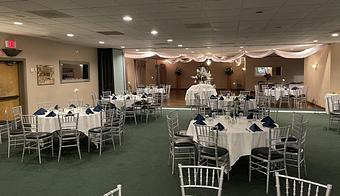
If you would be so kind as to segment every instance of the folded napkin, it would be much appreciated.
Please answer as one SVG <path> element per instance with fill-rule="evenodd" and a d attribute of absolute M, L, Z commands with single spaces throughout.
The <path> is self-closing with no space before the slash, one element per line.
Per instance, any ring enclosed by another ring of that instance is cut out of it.
<path fill-rule="evenodd" d="M 220 100 L 224 100 L 224 97 L 222 96 L 218 99 Z"/>
<path fill-rule="evenodd" d="M 251 131 L 255 132 L 259 132 L 264 131 L 262 129 L 258 127 L 254 122 L 249 128 Z"/>
<path fill-rule="evenodd" d="M 72 112 L 73 111 L 69 111 L 65 116 L 74 116 Z"/>
<path fill-rule="evenodd" d="M 275 90 L 275 88 L 271 88 L 271 90 Z"/>
<path fill-rule="evenodd" d="M 90 114 L 94 114 L 92 110 L 89 108 L 87 109 L 86 109 L 85 113 L 89 115 Z"/>
<path fill-rule="evenodd" d="M 158 86 L 158 89 L 163 88 L 162 86 Z"/>
<path fill-rule="evenodd" d="M 261 121 L 262 122 L 269 122 L 267 121 L 274 123 L 275 123 L 273 119 L 269 116 L 264 117 Z"/>
<path fill-rule="evenodd" d="M 295 87 L 292 88 L 292 90 L 297 90 L 299 88 L 295 86 Z"/>
<path fill-rule="evenodd" d="M 103 109 L 103 107 L 99 105 L 97 105 L 93 110 L 93 111 L 98 112 L 102 111 Z"/>
<path fill-rule="evenodd" d="M 254 114 L 252 113 L 251 113 L 247 115 L 247 119 L 253 119 L 254 118 Z"/>
<path fill-rule="evenodd" d="M 258 109 L 252 109 L 248 110 L 248 112 L 253 112 L 258 113 Z"/>
<path fill-rule="evenodd" d="M 140 97 L 143 98 L 147 98 L 144 94 Z"/>
<path fill-rule="evenodd" d="M 264 127 L 272 128 L 276 127 L 275 123 L 270 121 L 267 121 L 262 124 Z"/>
<path fill-rule="evenodd" d="M 124 96 L 125 95 L 128 93 L 124 92 Z"/>
<path fill-rule="evenodd" d="M 217 96 L 213 95 L 212 96 L 211 94 L 210 99 L 217 99 Z"/>
<path fill-rule="evenodd" d="M 214 126 L 217 130 L 221 131 L 224 130 L 224 126 L 220 123 L 218 123 Z"/>
<path fill-rule="evenodd" d="M 197 114 L 197 116 L 193 119 L 195 120 L 202 121 L 206 119 L 200 114 Z"/>
<path fill-rule="evenodd" d="M 206 123 L 202 120 L 197 120 L 193 123 L 195 124 L 200 125 L 206 125 Z"/>
<path fill-rule="evenodd" d="M 130 100 L 130 97 L 127 97 L 126 100 Z"/>
<path fill-rule="evenodd" d="M 59 105 L 58 104 L 54 106 L 54 109 L 57 110 L 59 109 Z"/>
<path fill-rule="evenodd" d="M 132 93 L 133 95 L 137 95 L 137 93 L 135 92 Z"/>
<path fill-rule="evenodd" d="M 114 99 L 114 100 L 118 98 L 115 96 L 113 96 L 112 99 Z"/>
<path fill-rule="evenodd" d="M 55 117 L 56 115 L 52 110 L 50 113 L 45 116 L 47 117 Z"/>
<path fill-rule="evenodd" d="M 34 111 L 34 115 L 43 115 L 48 111 L 46 109 L 42 108 L 38 109 L 35 113 Z"/>
<path fill-rule="evenodd" d="M 73 104 L 69 105 L 69 108 L 75 108 L 77 107 Z"/>

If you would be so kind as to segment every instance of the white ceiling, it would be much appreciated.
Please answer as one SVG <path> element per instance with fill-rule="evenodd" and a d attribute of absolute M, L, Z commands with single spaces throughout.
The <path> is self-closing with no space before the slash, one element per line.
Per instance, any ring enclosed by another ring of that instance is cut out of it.
<path fill-rule="evenodd" d="M 219 53 L 232 52 L 237 52 L 240 46 L 245 46 L 245 50 L 256 50 L 281 47 L 291 47 L 302 44 L 310 44 L 316 39 L 321 43 L 329 43 L 340 42 L 340 37 L 330 37 L 331 33 L 340 31 L 340 0 L 0 0 L 0 32 L 32 36 L 95 47 L 119 47 L 123 45 L 127 48 L 151 49 L 155 51 L 159 48 L 174 48 L 178 50 L 170 49 L 180 54 L 186 51 Z M 56 18 L 50 19 L 36 15 L 29 11 L 56 10 L 71 16 L 66 18 Z M 124 35 L 113 35 L 107 36 L 97 33 L 99 31 L 121 31 Z M 133 16 L 133 21 L 127 23 L 121 19 L 125 15 Z M 187 25 L 199 25 L 198 22 L 208 28 L 186 28 Z M 151 36 L 150 31 L 154 28 L 160 33 L 156 36 Z M 25 23 L 20 26 L 12 24 L 15 20 Z M 175 40 L 169 45 L 164 45 L 169 38 Z M 76 34 L 73 38 L 66 37 L 66 33 Z M 105 45 L 100 45 L 97 41 L 105 41 Z M 184 48 L 178 48 L 177 44 L 182 44 Z M 264 13 L 255 13 L 260 11 Z M 188 46 L 189 50 L 185 50 Z"/>

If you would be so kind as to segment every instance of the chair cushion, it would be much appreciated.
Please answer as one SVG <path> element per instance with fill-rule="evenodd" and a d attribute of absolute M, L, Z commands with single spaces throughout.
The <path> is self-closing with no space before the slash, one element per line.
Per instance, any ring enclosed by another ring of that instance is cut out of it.
<path fill-rule="evenodd" d="M 205 146 L 201 147 L 201 155 L 206 156 L 216 157 L 215 156 L 215 149 L 212 147 L 203 147 Z M 228 152 L 228 150 L 224 148 L 220 147 L 217 147 L 217 151 L 218 157 L 220 157 L 227 154 Z"/>
<path fill-rule="evenodd" d="M 261 148 L 256 148 L 251 151 L 251 154 L 264 159 L 268 159 L 269 153 L 269 148 L 267 147 L 259 147 Z M 282 159 L 283 157 L 283 155 L 277 152 L 273 151 L 271 153 L 271 160 L 276 159 Z"/>
<path fill-rule="evenodd" d="M 297 148 L 293 146 L 287 146 L 286 148 L 286 152 L 291 153 L 298 153 L 298 148 Z M 284 146 L 282 145 L 276 145 L 277 148 L 281 148 Z"/>
<path fill-rule="evenodd" d="M 18 135 L 23 134 L 23 131 L 25 130 L 21 129 L 15 129 L 10 131 L 10 135 Z M 27 131 L 26 130 L 26 132 L 27 132 Z"/>
<path fill-rule="evenodd" d="M 26 135 L 27 140 L 28 139 L 38 139 L 36 138 L 41 139 L 48 137 L 52 135 L 52 133 L 46 132 L 32 132 Z"/>
<path fill-rule="evenodd" d="M 65 138 L 70 137 L 74 137 L 78 134 L 78 130 L 64 130 L 62 131 L 58 131 L 58 133 L 60 136 Z"/>
<path fill-rule="evenodd" d="M 93 128 L 88 131 L 88 132 L 95 133 L 100 133 L 101 131 L 102 128 L 102 132 L 106 132 L 110 131 L 110 128 L 103 127 L 105 128 L 95 127 L 97 128 Z"/>
<path fill-rule="evenodd" d="M 287 141 L 290 142 L 296 142 L 297 140 L 295 137 L 291 136 L 287 138 L 289 139 Z M 283 142 L 285 141 L 285 138 L 281 139 L 282 143 Z"/>
<path fill-rule="evenodd" d="M 184 147 L 195 146 L 195 145 L 192 139 L 190 138 L 175 138 L 174 141 L 174 146 L 179 147 Z"/>

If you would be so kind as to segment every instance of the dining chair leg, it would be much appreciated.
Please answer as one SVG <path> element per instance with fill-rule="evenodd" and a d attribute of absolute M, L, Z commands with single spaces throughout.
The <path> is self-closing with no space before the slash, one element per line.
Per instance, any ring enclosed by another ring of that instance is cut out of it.
<path fill-rule="evenodd" d="M 304 167 L 304 171 L 306 177 L 307 175 L 307 171 L 305 157 L 303 160 Z"/>
<path fill-rule="evenodd" d="M 54 148 L 53 139 L 53 135 L 51 138 L 51 149 L 52 157 L 54 157 Z"/>
<path fill-rule="evenodd" d="M 90 152 L 91 138 L 91 133 L 89 133 L 88 136 L 88 152 Z"/>
<path fill-rule="evenodd" d="M 267 168 L 266 185 L 266 192 L 268 195 L 269 184 L 270 170 L 270 164 L 268 161 Z"/>
<path fill-rule="evenodd" d="M 100 136 L 99 149 L 99 156 L 101 156 L 102 150 L 103 141 L 102 140 L 102 133 Z"/>
<path fill-rule="evenodd" d="M 58 159 L 58 163 L 60 160 L 61 153 L 62 147 L 62 138 L 59 138 L 59 146 Z"/>
<path fill-rule="evenodd" d="M 41 164 L 41 154 L 40 143 L 41 142 L 37 141 L 37 146 L 38 154 L 39 164 Z"/>
<path fill-rule="evenodd" d="M 11 140 L 9 138 L 8 143 L 8 158 L 10 158 L 10 152 Z"/>
<path fill-rule="evenodd" d="M 174 174 L 174 170 L 175 160 L 175 153 L 173 153 L 172 158 L 172 176 Z"/>
<path fill-rule="evenodd" d="M 120 132 L 119 135 L 119 141 L 120 147 L 122 142 L 122 137 Z"/>
<path fill-rule="evenodd" d="M 22 154 L 21 162 L 23 163 L 24 160 L 25 148 L 26 145 L 24 140 L 24 144 Z"/>
<path fill-rule="evenodd" d="M 80 148 L 79 135 L 77 138 L 77 145 L 79 157 L 80 161 L 81 159 L 81 155 Z"/>
<path fill-rule="evenodd" d="M 301 161 L 300 155 L 299 153 L 298 158 L 298 163 L 297 161 L 298 165 L 297 164 L 298 168 L 298 178 L 301 178 L 301 167 L 300 169 L 301 164 L 300 159 Z"/>
<path fill-rule="evenodd" d="M 112 144 L 115 151 L 115 144 L 114 140 L 114 136 L 111 132 L 111 136 Z"/>
<path fill-rule="evenodd" d="M 251 182 L 251 166 L 252 168 L 251 163 L 251 156 L 249 156 L 249 172 L 248 181 Z"/>

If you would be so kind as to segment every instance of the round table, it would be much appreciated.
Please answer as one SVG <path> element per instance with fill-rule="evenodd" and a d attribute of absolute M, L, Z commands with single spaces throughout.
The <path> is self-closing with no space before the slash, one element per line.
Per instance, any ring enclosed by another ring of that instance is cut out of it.
<path fill-rule="evenodd" d="M 235 125 L 228 121 L 226 117 L 222 116 L 219 116 L 211 120 L 213 121 L 206 120 L 205 123 L 210 126 L 214 126 L 218 123 L 221 123 L 226 129 L 219 131 L 218 140 L 218 146 L 228 149 L 230 158 L 230 166 L 234 165 L 240 157 L 252 154 L 251 153 L 251 150 L 258 147 L 267 147 L 267 141 L 269 130 L 270 129 L 262 126 L 262 122 L 253 120 L 249 120 L 244 117 L 238 119 Z M 194 124 L 195 120 L 192 120 L 189 125 L 187 131 L 187 135 L 193 136 L 194 141 L 197 141 L 197 137 Z M 256 123 L 264 132 L 253 132 L 248 129 L 252 124 L 252 123 Z"/>
<path fill-rule="evenodd" d="M 186 104 L 187 105 L 194 105 L 195 103 L 195 94 L 199 94 L 198 95 L 200 98 L 202 102 L 202 100 L 206 100 L 212 95 L 217 95 L 217 92 L 214 86 L 209 84 L 199 84 L 195 85 L 192 85 L 186 92 L 185 98 Z"/>

